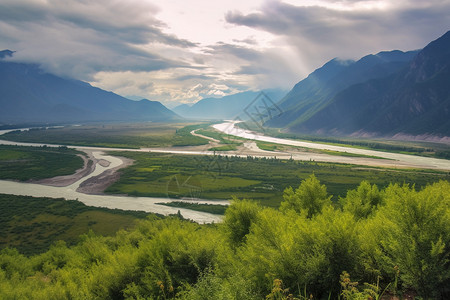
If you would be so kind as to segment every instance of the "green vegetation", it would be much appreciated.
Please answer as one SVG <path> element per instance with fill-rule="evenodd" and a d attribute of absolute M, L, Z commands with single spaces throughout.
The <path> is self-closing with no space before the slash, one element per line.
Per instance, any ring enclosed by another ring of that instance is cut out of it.
<path fill-rule="evenodd" d="M 230 151 L 237 150 L 237 147 L 242 145 L 243 141 L 245 141 L 245 139 L 238 137 L 237 137 L 220 132 L 208 126 L 201 129 L 197 131 L 197 133 L 205 136 L 213 138 L 219 141 L 224 146 L 220 146 L 208 149 L 208 150 L 213 151 Z"/>
<path fill-rule="evenodd" d="M 70 200 L 10 195 L 0 194 L 0 248 L 14 247 L 24 254 L 34 254 L 47 251 L 52 243 L 61 239 L 71 245 L 79 241 L 79 235 L 91 231 L 103 235 L 113 235 L 120 229 L 130 228 L 134 226 L 135 220 L 145 218 L 149 213 L 89 207 L 78 201 Z"/>
<path fill-rule="evenodd" d="M 237 150 L 237 145 L 235 144 L 229 144 L 227 145 L 214 147 L 207 149 L 210 151 L 232 151 Z"/>
<path fill-rule="evenodd" d="M 282 199 L 284 189 L 295 184 L 313 173 L 326 185 L 336 201 L 338 196 L 344 196 L 348 189 L 353 189 L 365 180 L 375 183 L 384 189 L 390 182 L 402 184 L 406 183 L 415 184 L 419 188 L 427 184 L 441 179 L 450 180 L 450 174 L 431 171 L 374 168 L 351 165 L 341 164 L 258 158 L 243 158 L 220 155 L 212 156 L 200 156 L 148 153 L 114 152 L 114 155 L 128 157 L 136 161 L 133 165 L 121 171 L 121 178 L 106 190 L 107 193 L 120 194 L 126 194 L 134 196 L 150 196 L 159 197 L 168 195 L 172 198 L 191 197 L 210 199 L 230 199 L 232 195 L 241 198 L 249 198 L 259 201 L 266 206 L 278 207 Z"/>
<path fill-rule="evenodd" d="M 174 202 L 156 203 L 158 204 L 173 207 L 186 208 L 192 210 L 210 213 L 220 215 L 224 215 L 227 208 L 227 206 L 225 205 L 214 204 L 200 203 L 187 202 L 179 201 L 172 201 Z"/>
<path fill-rule="evenodd" d="M 180 146 L 201 145 L 205 145 L 209 143 L 209 141 L 200 137 L 191 135 L 191 131 L 208 126 L 208 124 L 196 124 L 194 125 L 189 125 L 184 127 L 180 129 L 177 129 L 172 143 L 173 146 Z"/>
<path fill-rule="evenodd" d="M 27 131 L 14 131 L 1 136 L 0 139 L 24 142 L 71 145 L 108 147 L 113 148 L 132 148 L 155 147 L 182 146 L 189 145 L 200 145 L 207 144 L 208 141 L 199 137 L 192 136 L 189 131 L 209 124 L 192 125 L 184 123 L 139 123 L 135 124 L 121 123 L 114 123 L 112 124 L 72 126 L 67 126 L 62 128 L 34 129 Z"/>
<path fill-rule="evenodd" d="M 261 150 L 270 151 L 280 150 L 282 147 L 281 145 L 273 143 L 264 142 L 256 141 L 257 147 L 261 149 Z"/>
<path fill-rule="evenodd" d="M 366 182 L 339 198 L 342 206 L 330 204 L 327 189 L 312 174 L 297 187 L 286 191 L 282 209 L 265 208 L 249 200 L 235 200 L 227 210 L 222 224 L 202 225 L 174 218 L 160 219 L 156 217 L 141 221 L 133 228 L 110 237 L 99 236 L 92 233 L 83 235 L 77 244 L 70 247 L 61 242 L 54 244 L 47 252 L 27 258 L 11 248 L 0 251 L 0 298 L 7 299 L 256 299 L 381 299 L 383 295 L 403 299 L 415 297 L 419 299 L 445 299 L 449 298 L 450 274 L 450 182 L 443 181 L 427 186 L 418 191 L 412 186 L 392 184 L 382 189 Z M 320 190 L 312 196 L 307 192 L 316 189 Z"/>
<path fill-rule="evenodd" d="M 198 135 L 199 134 L 213 138 L 220 141 L 221 143 L 226 144 L 240 143 L 245 140 L 245 139 L 231 135 L 226 134 L 222 132 L 216 130 L 211 127 L 207 126 L 197 131 Z"/>
<path fill-rule="evenodd" d="M 34 179 L 34 180 L 53 177 L 56 176 L 73 174 L 78 169 L 83 168 L 83 159 L 76 155 L 82 153 L 77 151 L 63 147 L 54 148 L 50 147 L 26 147 L 18 146 L 0 145 L 0 179 L 11 179 L 23 181 Z"/>

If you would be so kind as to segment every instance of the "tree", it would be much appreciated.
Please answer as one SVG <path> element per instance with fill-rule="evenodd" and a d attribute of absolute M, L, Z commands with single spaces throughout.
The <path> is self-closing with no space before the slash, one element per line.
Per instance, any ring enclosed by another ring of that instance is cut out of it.
<path fill-rule="evenodd" d="M 295 191 L 290 187 L 285 190 L 283 195 L 284 201 L 281 203 L 280 210 L 285 212 L 291 210 L 292 210 L 300 214 L 305 214 L 308 219 L 321 212 L 323 207 L 331 204 L 331 196 L 327 196 L 327 190 L 325 185 L 321 185 L 319 181 L 313 173 L 306 179 L 302 181 L 300 185 Z"/>
<path fill-rule="evenodd" d="M 354 215 L 357 220 L 363 218 L 367 218 L 382 201 L 382 197 L 380 192 L 378 188 L 375 184 L 371 186 L 369 182 L 365 181 L 362 181 L 356 190 L 349 190 L 345 198 L 340 198 L 340 202 L 343 210 L 349 212 Z"/>
<path fill-rule="evenodd" d="M 224 227 L 227 235 L 233 247 L 234 246 L 238 246 L 245 242 L 246 236 L 250 231 L 250 227 L 255 221 L 261 208 L 257 203 L 245 199 L 241 200 L 234 198 L 231 204 L 227 209 L 225 214 L 224 223 Z"/>
<path fill-rule="evenodd" d="M 386 204 L 382 206 L 371 221 L 366 233 L 367 236 L 376 236 L 376 241 L 377 259 L 385 276 L 393 278 L 397 269 L 404 288 L 412 287 L 423 297 L 438 298 L 448 291 L 450 284 L 450 183 L 442 181 L 427 187 L 418 193 L 407 185 L 402 186 L 392 185 L 385 190 L 385 200 Z"/>

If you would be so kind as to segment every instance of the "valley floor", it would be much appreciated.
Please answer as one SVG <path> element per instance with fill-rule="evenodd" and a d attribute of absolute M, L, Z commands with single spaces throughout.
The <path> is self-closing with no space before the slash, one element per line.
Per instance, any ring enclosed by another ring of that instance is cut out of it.
<path fill-rule="evenodd" d="M 141 210 L 165 214 L 176 214 L 179 208 L 157 205 L 155 203 L 172 202 L 171 198 L 153 197 L 107 196 L 103 194 L 104 190 L 120 177 L 117 171 L 132 164 L 132 159 L 103 154 L 104 152 L 113 153 L 118 151 L 148 153 L 163 153 L 185 155 L 198 155 L 209 156 L 213 161 L 216 156 L 256 157 L 267 159 L 279 159 L 311 162 L 311 161 L 375 167 L 415 169 L 431 169 L 441 171 L 450 171 L 450 160 L 441 159 L 344 147 L 282 139 L 259 135 L 252 132 L 236 128 L 232 122 L 228 122 L 214 125 L 214 128 L 228 135 L 232 135 L 247 139 L 231 151 L 213 151 L 214 147 L 220 145 L 219 140 L 207 137 L 197 133 L 194 130 L 190 132 L 198 137 L 204 137 L 210 141 L 207 145 L 176 147 L 131 149 L 78 146 L 67 146 L 86 153 L 84 160 L 84 167 L 74 174 L 41 180 L 33 183 L 22 183 L 6 181 L 0 181 L 0 193 L 37 196 L 63 197 L 67 199 L 78 199 L 88 205 L 133 210 Z M 291 148 L 287 151 L 269 151 L 260 149 L 255 141 L 261 141 L 300 147 L 334 151 L 338 151 L 343 154 L 350 153 L 356 154 L 355 156 L 337 155 L 332 155 L 307 151 L 301 148 Z M 187 209 L 180 209 L 181 213 L 186 217 L 202 223 L 220 221 L 220 216 L 197 212 Z M 0 140 L 0 144 L 17 144 L 27 146 L 42 146 L 44 144 L 11 142 Z M 201 203 L 227 204 L 227 201 L 217 201 L 194 199 Z M 45 145 L 49 147 L 58 147 L 59 145 Z"/>

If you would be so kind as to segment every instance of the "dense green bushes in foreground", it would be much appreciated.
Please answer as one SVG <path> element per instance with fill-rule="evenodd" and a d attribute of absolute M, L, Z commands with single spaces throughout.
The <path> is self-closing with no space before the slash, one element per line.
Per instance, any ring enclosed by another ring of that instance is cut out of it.
<path fill-rule="evenodd" d="M 392 295 L 406 293 L 436 299 L 448 297 L 450 284 L 450 184 L 443 181 L 429 186 L 418 192 L 409 186 L 391 185 L 382 191 L 364 181 L 356 190 L 349 191 L 346 197 L 340 199 L 339 207 L 333 206 L 324 186 L 312 175 L 296 189 L 287 189 L 280 209 L 264 208 L 248 200 L 235 200 L 226 213 L 223 224 L 201 225 L 173 218 L 159 219 L 155 217 L 141 222 L 131 232 L 121 231 L 114 238 L 86 234 L 77 245 L 69 248 L 62 242 L 55 244 L 47 253 L 27 258 L 12 250 L 2 250 L 0 258 L 0 299 L 7 299 L 218 299 L 278 299 L 309 298 L 374 299 L 383 293 Z"/>

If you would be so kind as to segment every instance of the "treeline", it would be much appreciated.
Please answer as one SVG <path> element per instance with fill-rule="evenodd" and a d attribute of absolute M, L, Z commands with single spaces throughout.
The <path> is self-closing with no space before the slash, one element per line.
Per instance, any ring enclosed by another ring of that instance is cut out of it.
<path fill-rule="evenodd" d="M 235 199 L 226 212 L 224 222 L 220 224 L 202 225 L 174 218 L 152 218 L 139 222 L 133 231 L 120 231 L 114 238 L 85 234 L 77 245 L 69 248 L 62 242 L 55 244 L 48 252 L 27 258 L 11 248 L 0 253 L 0 298 L 11 299 L 336 299 L 378 299 L 382 296 L 401 297 L 416 296 L 427 299 L 448 299 L 450 290 L 450 182 L 442 181 L 416 191 L 414 186 L 393 184 L 381 190 L 367 182 L 362 182 L 356 189 L 348 191 L 345 197 L 340 197 L 338 205 L 332 203 L 325 187 L 313 175 L 303 181 L 298 188 L 285 189 L 284 200 L 279 209 L 265 208 L 252 201 Z"/>

